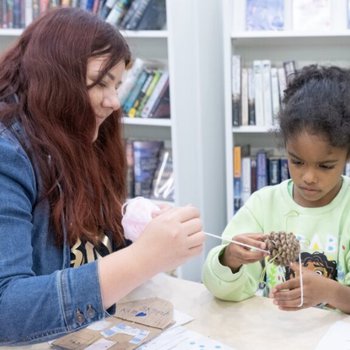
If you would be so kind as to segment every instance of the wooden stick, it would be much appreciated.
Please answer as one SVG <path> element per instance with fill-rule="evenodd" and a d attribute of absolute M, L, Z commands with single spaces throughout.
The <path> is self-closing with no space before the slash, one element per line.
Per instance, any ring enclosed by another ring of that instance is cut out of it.
<path fill-rule="evenodd" d="M 270 252 L 266 250 L 249 245 L 238 241 L 236 241 L 232 239 L 227 239 L 207 232 L 204 232 L 205 235 L 219 239 L 224 241 L 229 242 L 254 250 L 270 254 Z"/>

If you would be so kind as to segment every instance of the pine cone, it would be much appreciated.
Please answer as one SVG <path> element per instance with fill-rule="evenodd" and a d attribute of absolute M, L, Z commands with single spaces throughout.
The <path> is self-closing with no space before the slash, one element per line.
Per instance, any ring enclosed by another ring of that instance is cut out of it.
<path fill-rule="evenodd" d="M 266 235 L 265 241 L 267 249 L 270 253 L 270 259 L 274 261 L 272 262 L 277 265 L 286 266 L 291 262 L 293 262 L 297 260 L 300 249 L 300 245 L 298 241 L 293 233 L 288 233 L 282 231 L 278 232 L 272 232 L 268 235 Z"/>

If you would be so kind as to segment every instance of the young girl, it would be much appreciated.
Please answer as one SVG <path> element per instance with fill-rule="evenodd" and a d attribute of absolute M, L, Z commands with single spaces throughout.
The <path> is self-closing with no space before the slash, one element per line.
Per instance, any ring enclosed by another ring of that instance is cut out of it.
<path fill-rule="evenodd" d="M 285 145 L 291 179 L 283 182 L 279 185 L 266 187 L 254 193 L 232 219 L 223 233 L 223 238 L 232 239 L 262 249 L 266 249 L 263 235 L 275 231 L 293 232 L 300 241 L 302 252 L 301 256 L 303 268 L 303 301 L 301 297 L 299 264 L 292 261 L 289 268 L 285 269 L 270 263 L 265 253 L 252 249 L 248 249 L 232 243 L 218 246 L 212 249 L 208 255 L 203 272 L 203 280 L 208 289 L 220 299 L 238 301 L 248 298 L 254 295 L 265 276 L 266 293 L 274 298 L 274 303 L 282 310 L 295 310 L 321 304 L 327 304 L 350 314 L 350 256 L 349 252 L 350 234 L 350 179 L 342 175 L 350 153 L 350 79 L 348 71 L 337 67 L 320 67 L 313 65 L 303 68 L 285 90 L 284 105 L 280 112 L 280 132 Z M 266 264 L 266 276 L 262 266 Z M 287 279 L 291 273 L 295 278 Z M 260 263 L 265 257 L 265 264 Z"/>
<path fill-rule="evenodd" d="M 157 273 L 172 269 L 201 252 L 204 239 L 198 210 L 192 206 L 164 209 L 145 228 L 139 239 L 132 245 L 125 239 L 121 222 L 121 208 L 126 199 L 126 159 L 123 145 L 120 104 L 117 93 L 125 67 L 131 62 L 130 51 L 124 39 L 116 29 L 88 12 L 72 8 L 62 8 L 49 13 L 27 27 L 17 43 L 1 58 L 0 66 L 0 345 L 43 341 L 77 330 L 103 318 L 114 310 L 114 304 L 132 290 Z"/>

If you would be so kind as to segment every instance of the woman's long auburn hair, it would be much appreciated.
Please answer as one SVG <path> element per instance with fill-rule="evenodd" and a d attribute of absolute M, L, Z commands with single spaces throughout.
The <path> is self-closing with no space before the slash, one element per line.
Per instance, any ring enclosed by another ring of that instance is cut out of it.
<path fill-rule="evenodd" d="M 97 82 L 116 64 L 123 61 L 127 67 L 131 59 L 130 50 L 125 40 L 117 30 L 94 15 L 76 8 L 59 8 L 48 13 L 32 23 L 23 33 L 16 44 L 3 55 L 0 64 L 0 96 L 2 103 L 0 120 L 7 125 L 13 123 L 14 118 L 20 121 L 29 140 L 30 146 L 27 150 L 39 169 L 43 183 L 43 197 L 49 200 L 51 212 L 51 220 L 55 230 L 57 244 L 62 245 L 64 235 L 62 222 L 66 225 L 69 245 L 74 244 L 78 238 L 97 244 L 103 231 L 110 231 L 117 245 L 123 244 L 123 230 L 121 224 L 121 204 L 126 200 L 126 160 L 122 135 L 121 110 L 114 112 L 100 125 L 98 139 L 92 143 L 96 126 L 95 116 L 89 99 L 86 78 L 88 58 L 108 54 L 108 61 L 104 66 Z"/>

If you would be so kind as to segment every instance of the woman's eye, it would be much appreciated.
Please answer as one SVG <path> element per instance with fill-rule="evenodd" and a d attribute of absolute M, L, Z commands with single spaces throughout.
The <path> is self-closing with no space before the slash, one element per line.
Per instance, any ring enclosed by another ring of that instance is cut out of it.
<path fill-rule="evenodd" d="M 301 165 L 302 163 L 302 162 L 298 160 L 292 159 L 291 162 L 292 164 L 297 165 Z"/>
<path fill-rule="evenodd" d="M 97 84 L 101 87 L 106 87 L 107 86 L 105 82 L 104 84 L 103 80 L 102 82 L 100 82 Z"/>

